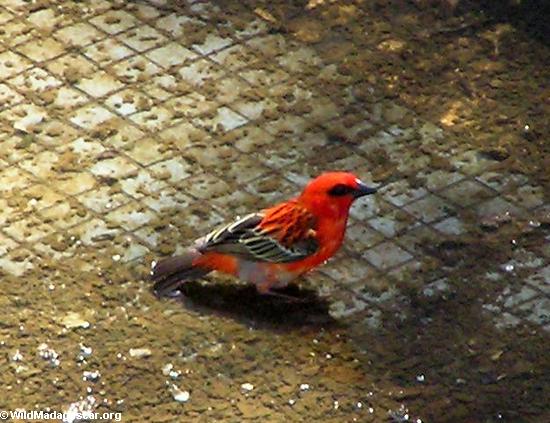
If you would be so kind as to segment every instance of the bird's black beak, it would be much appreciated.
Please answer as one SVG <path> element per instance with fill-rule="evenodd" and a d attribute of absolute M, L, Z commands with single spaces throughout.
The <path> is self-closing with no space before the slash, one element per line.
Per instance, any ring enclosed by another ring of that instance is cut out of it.
<path fill-rule="evenodd" d="M 369 187 L 362 182 L 358 182 L 358 185 L 356 189 L 353 193 L 354 198 L 358 198 L 364 196 L 373 194 L 377 192 L 379 190 L 376 188 Z"/>

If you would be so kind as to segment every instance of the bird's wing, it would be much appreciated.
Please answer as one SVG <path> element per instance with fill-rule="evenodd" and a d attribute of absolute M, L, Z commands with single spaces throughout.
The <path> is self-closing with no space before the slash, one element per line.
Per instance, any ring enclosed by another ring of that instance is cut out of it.
<path fill-rule="evenodd" d="M 315 253 L 319 247 L 315 234 L 313 216 L 302 212 L 298 213 L 289 208 L 286 212 L 274 214 L 272 208 L 262 212 L 250 214 L 222 227 L 216 229 L 200 240 L 199 251 L 204 252 L 216 252 L 234 255 L 247 260 L 261 262 L 287 263 L 301 260 Z"/>

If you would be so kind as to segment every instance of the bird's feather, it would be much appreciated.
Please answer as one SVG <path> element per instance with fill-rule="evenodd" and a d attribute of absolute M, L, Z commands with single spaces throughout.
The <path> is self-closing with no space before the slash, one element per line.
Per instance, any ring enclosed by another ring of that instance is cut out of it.
<path fill-rule="evenodd" d="M 234 255 L 246 260 L 258 262 L 287 263 L 301 260 L 313 254 L 318 250 L 319 246 L 315 236 L 315 219 L 310 213 L 295 207 L 278 207 L 247 215 L 231 223 L 216 229 L 205 236 L 198 247 L 201 252 L 215 252 Z"/>

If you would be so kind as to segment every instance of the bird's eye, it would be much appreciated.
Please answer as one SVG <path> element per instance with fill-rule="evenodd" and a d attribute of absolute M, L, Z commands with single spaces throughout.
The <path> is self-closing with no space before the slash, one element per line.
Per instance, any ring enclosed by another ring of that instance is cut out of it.
<path fill-rule="evenodd" d="M 341 184 L 337 184 L 328 191 L 328 194 L 332 196 L 344 196 L 352 193 L 354 190 L 353 188 L 347 185 Z"/>

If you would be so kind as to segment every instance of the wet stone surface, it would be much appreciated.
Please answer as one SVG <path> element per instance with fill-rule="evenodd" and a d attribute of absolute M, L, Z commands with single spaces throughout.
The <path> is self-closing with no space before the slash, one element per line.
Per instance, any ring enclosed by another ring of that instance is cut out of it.
<path fill-rule="evenodd" d="M 549 48 L 519 20 L 495 18 L 493 9 L 473 8 L 467 0 L 434 8 L 429 2 L 310 1 L 306 2 L 190 1 L 36 2 L 0 1 L 0 356 L 0 409 L 49 409 L 69 412 L 70 422 L 78 411 L 121 412 L 124 421 L 211 421 L 444 422 L 549 421 L 550 251 L 550 196 L 547 102 L 542 86 L 548 81 Z M 380 193 L 354 204 L 344 247 L 328 264 L 287 289 L 306 301 L 297 303 L 257 296 L 255 289 L 218 274 L 185 286 L 181 297 L 160 301 L 152 295 L 147 277 L 151 261 L 183 250 L 185 245 L 220 222 L 295 195 L 312 176 L 329 169 L 348 170 L 381 187 Z"/>

